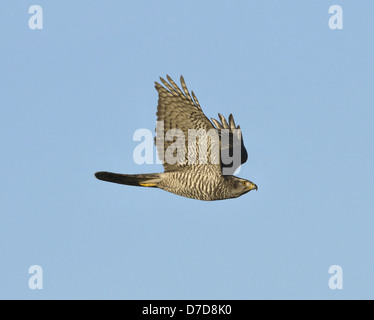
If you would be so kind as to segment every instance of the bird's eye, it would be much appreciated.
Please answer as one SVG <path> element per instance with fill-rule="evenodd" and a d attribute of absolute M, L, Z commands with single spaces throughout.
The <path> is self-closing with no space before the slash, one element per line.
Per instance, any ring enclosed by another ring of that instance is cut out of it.
<path fill-rule="evenodd" d="M 247 184 L 247 182 L 245 181 L 243 181 L 243 186 L 246 186 Z"/>

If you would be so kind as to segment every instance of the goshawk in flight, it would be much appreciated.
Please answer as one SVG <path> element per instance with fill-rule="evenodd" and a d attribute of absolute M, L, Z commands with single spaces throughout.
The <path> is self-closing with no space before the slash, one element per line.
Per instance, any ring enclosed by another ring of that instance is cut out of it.
<path fill-rule="evenodd" d="M 182 75 L 180 79 L 183 92 L 168 75 L 168 82 L 161 78 L 164 87 L 155 81 L 155 86 L 159 97 L 157 110 L 156 143 L 158 154 L 163 163 L 165 171 L 161 173 L 139 174 L 120 174 L 108 172 L 95 172 L 96 179 L 127 185 L 159 188 L 181 196 L 205 201 L 220 200 L 238 197 L 252 190 L 257 190 L 257 186 L 252 182 L 233 175 L 236 169 L 247 160 L 247 152 L 243 142 L 240 126 L 236 126 L 232 115 L 230 114 L 228 123 L 223 116 L 219 114 L 220 122 L 214 119 L 210 121 L 204 114 L 196 97 L 192 90 L 190 96 Z"/>

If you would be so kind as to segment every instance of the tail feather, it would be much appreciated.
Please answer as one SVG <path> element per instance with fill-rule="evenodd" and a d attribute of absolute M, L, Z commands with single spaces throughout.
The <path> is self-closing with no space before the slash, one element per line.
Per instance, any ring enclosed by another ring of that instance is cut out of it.
<path fill-rule="evenodd" d="M 161 180 L 159 173 L 145 174 L 137 174 L 133 175 L 125 174 L 120 174 L 108 172 L 96 172 L 95 177 L 100 180 L 121 184 L 128 185 L 136 186 L 151 187 L 156 187 Z"/>

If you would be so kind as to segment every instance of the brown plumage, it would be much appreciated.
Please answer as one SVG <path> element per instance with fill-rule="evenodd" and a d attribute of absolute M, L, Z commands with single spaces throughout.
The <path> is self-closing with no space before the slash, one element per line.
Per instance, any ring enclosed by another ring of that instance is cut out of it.
<path fill-rule="evenodd" d="M 171 78 L 167 75 L 167 81 L 160 77 L 163 86 L 156 81 L 155 86 L 159 96 L 157 110 L 156 143 L 158 154 L 163 163 L 165 172 L 159 173 L 127 175 L 107 172 L 98 172 L 94 175 L 101 180 L 122 184 L 149 187 L 154 187 L 186 197 L 202 200 L 220 200 L 238 197 L 258 187 L 253 182 L 233 176 L 236 169 L 247 160 L 247 152 L 244 146 L 240 127 L 235 125 L 234 118 L 230 113 L 228 121 L 219 113 L 220 122 L 212 118 L 213 123 L 206 117 L 194 93 L 189 93 L 183 77 L 180 78 L 182 91 Z M 188 139 L 194 131 L 198 133 L 195 137 L 195 143 L 191 143 Z"/>

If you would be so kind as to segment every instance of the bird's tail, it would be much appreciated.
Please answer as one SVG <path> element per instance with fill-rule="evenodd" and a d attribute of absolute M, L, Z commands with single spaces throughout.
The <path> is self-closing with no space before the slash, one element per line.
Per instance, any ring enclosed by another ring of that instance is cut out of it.
<path fill-rule="evenodd" d="M 137 174 L 133 175 L 125 174 L 120 174 L 108 172 L 96 172 L 95 175 L 97 179 L 105 181 L 110 182 L 127 185 L 147 187 L 157 187 L 159 182 L 161 181 L 160 174 L 156 173 L 146 174 Z"/>

